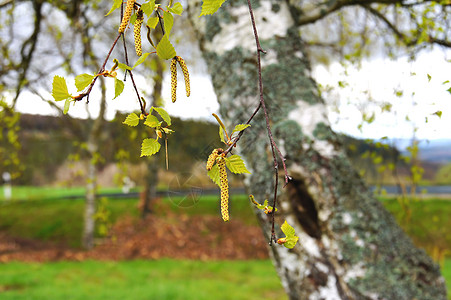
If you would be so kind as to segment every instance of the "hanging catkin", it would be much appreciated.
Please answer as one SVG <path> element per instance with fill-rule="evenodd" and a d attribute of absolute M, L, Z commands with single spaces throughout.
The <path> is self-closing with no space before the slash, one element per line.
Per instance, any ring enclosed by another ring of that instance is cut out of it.
<path fill-rule="evenodd" d="M 180 56 L 176 56 L 176 58 L 179 63 L 184 75 L 185 84 L 186 92 L 186 96 L 189 97 L 190 95 L 190 87 L 189 72 L 186 64 L 184 60 Z"/>
<path fill-rule="evenodd" d="M 141 31 L 141 27 L 144 19 L 143 14 L 143 12 L 140 8 L 137 13 L 137 18 L 134 24 L 134 33 L 135 49 L 137 56 L 141 56 L 142 54 L 142 50 Z"/>
<path fill-rule="evenodd" d="M 229 197 L 228 188 L 229 190 L 227 175 L 225 163 L 225 158 L 221 156 L 220 156 L 218 160 L 218 164 L 220 176 L 221 201 L 221 213 L 222 217 L 225 222 L 229 221 L 228 203 Z"/>
<path fill-rule="evenodd" d="M 176 102 L 176 98 L 177 82 L 177 68 L 176 70 L 177 63 L 177 59 L 175 58 L 173 58 L 170 65 L 171 79 L 171 92 L 172 102 Z"/>
<path fill-rule="evenodd" d="M 135 1 L 136 0 L 127 0 L 126 7 L 124 11 L 123 17 L 118 31 L 119 33 L 123 33 L 125 30 L 130 20 L 132 13 Z"/>
<path fill-rule="evenodd" d="M 215 162 L 217 157 L 218 157 L 219 150 L 223 150 L 218 148 L 219 149 L 214 149 L 211 154 L 210 154 L 208 158 L 206 167 L 207 171 L 210 171 L 212 168 Z"/>

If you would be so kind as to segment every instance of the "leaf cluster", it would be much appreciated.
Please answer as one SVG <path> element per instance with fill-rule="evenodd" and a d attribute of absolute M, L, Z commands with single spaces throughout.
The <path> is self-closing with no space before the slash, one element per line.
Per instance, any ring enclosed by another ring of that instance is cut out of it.
<path fill-rule="evenodd" d="M 160 151 L 161 145 L 158 140 L 164 136 L 166 140 L 168 135 L 175 132 L 169 128 L 172 124 L 171 119 L 167 111 L 162 108 L 158 107 L 151 107 L 148 115 L 144 116 L 142 113 L 139 117 L 136 113 L 129 114 L 124 121 L 123 124 L 133 127 L 137 126 L 141 120 L 145 120 L 143 124 L 151 128 L 155 131 L 156 138 L 147 138 L 143 140 L 141 147 L 141 157 L 146 156 L 150 156 L 155 154 Z M 157 116 L 151 114 L 154 110 L 156 113 L 162 120 L 160 121 Z M 166 126 L 163 126 L 163 123 L 166 123 Z"/>

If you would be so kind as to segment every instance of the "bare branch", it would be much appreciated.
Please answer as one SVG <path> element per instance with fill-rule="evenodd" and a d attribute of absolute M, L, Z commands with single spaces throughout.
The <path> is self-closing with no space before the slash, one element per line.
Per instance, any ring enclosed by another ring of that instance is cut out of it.
<path fill-rule="evenodd" d="M 363 7 L 373 15 L 383 22 L 396 36 L 402 43 L 408 47 L 414 46 L 418 44 L 418 38 L 410 38 L 400 31 L 396 26 L 396 25 L 389 21 L 382 13 L 368 5 L 366 5 L 361 7 Z M 435 38 L 429 35 L 428 38 L 427 43 L 440 45 L 441 46 L 451 48 L 451 41 L 440 39 Z"/>

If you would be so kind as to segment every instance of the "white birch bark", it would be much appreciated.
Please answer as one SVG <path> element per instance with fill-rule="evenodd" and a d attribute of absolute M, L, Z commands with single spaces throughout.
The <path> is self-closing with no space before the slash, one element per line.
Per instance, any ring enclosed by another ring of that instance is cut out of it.
<path fill-rule="evenodd" d="M 292 251 L 277 245 L 268 248 L 285 290 L 291 299 L 446 299 L 446 289 L 438 267 L 423 251 L 415 248 L 411 241 L 402 231 L 393 218 L 372 195 L 348 162 L 339 139 L 331 130 L 327 119 L 324 101 L 318 96 L 316 83 L 311 79 L 309 62 L 288 5 L 280 1 L 257 1 L 253 3 L 261 45 L 268 52 L 263 57 L 263 67 L 264 93 L 276 140 L 286 158 L 290 174 L 294 179 L 285 189 L 279 188 L 280 213 L 276 218 L 278 229 L 285 219 L 293 226 L 300 237 L 298 245 Z M 220 106 L 220 113 L 227 125 L 244 123 L 258 104 L 256 49 L 246 2 L 242 1 L 227 1 L 214 16 L 199 17 L 201 5 L 196 1 L 192 1 L 189 8 L 190 18 L 199 38 L 201 50 L 208 65 Z M 261 202 L 272 197 L 273 185 L 273 168 L 264 119 L 261 111 L 239 143 L 238 150 L 244 157 L 248 168 L 252 173 L 246 180 L 248 190 Z M 269 238 L 271 224 L 265 214 L 257 212 L 264 234 Z"/>

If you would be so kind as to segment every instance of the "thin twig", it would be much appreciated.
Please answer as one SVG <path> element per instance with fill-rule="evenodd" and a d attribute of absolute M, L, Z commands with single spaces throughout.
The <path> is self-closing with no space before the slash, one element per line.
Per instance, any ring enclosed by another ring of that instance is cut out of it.
<path fill-rule="evenodd" d="M 126 72 L 127 73 L 128 72 L 129 73 L 132 84 L 137 95 L 138 100 L 140 105 L 141 112 L 143 115 L 147 115 L 143 102 L 141 98 L 135 82 L 134 79 L 132 71 L 127 69 Z M 125 36 L 126 35 L 122 35 L 123 45 L 124 46 L 125 60 L 126 64 L 129 65 L 128 53 L 126 45 Z"/>
<path fill-rule="evenodd" d="M 266 53 L 262 48 L 260 44 L 256 26 L 252 6 L 250 0 L 247 0 L 250 15 L 257 49 L 258 78 L 259 80 L 259 96 L 260 100 L 258 106 L 246 124 L 250 122 L 260 108 L 263 108 L 264 113 L 266 122 L 266 126 L 267 130 L 273 157 L 275 174 L 275 181 L 274 192 L 273 209 L 271 215 L 272 222 L 271 237 L 269 245 L 271 245 L 276 242 L 276 238 L 274 226 L 275 222 L 275 214 L 277 202 L 277 195 L 279 167 L 277 156 L 279 157 L 283 165 L 284 170 L 285 174 L 285 186 L 291 178 L 287 173 L 287 169 L 285 163 L 285 159 L 281 152 L 278 148 L 274 140 L 270 126 L 269 115 L 265 103 L 263 93 L 263 82 L 262 78 L 261 57 L 261 53 Z M 244 131 L 241 131 L 226 151 L 226 155 L 230 151 L 240 138 Z"/>
<path fill-rule="evenodd" d="M 98 73 L 99 74 L 101 74 L 105 69 L 106 63 L 108 62 L 109 58 L 121 35 L 119 33 L 112 45 L 102 65 Z M 78 95 L 79 96 L 74 97 L 74 100 L 79 101 L 81 101 L 84 97 L 88 96 L 88 100 L 89 98 L 89 94 L 91 93 L 92 89 L 95 84 L 96 80 L 97 80 L 98 76 L 95 76 L 93 80 L 86 91 L 86 92 L 83 93 Z"/>

